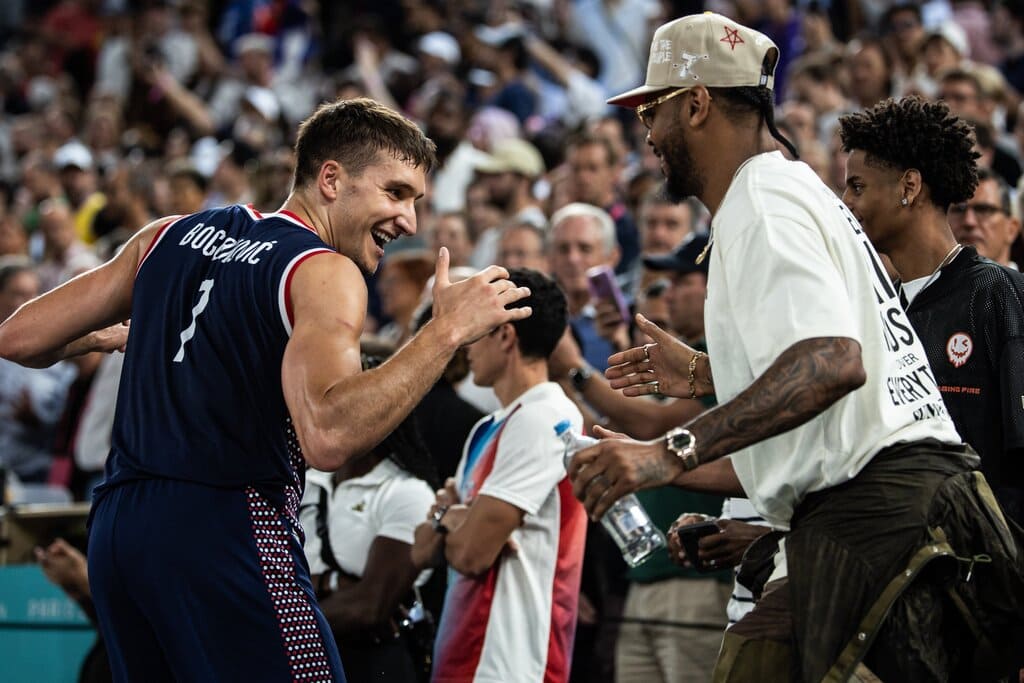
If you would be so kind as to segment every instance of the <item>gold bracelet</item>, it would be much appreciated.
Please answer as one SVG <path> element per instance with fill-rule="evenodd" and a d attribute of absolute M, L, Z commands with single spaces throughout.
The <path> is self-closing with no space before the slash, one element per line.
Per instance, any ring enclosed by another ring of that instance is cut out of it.
<path fill-rule="evenodd" d="M 688 377 L 688 381 L 690 393 L 689 398 L 694 399 L 696 398 L 695 377 L 696 364 L 700 357 L 707 357 L 706 353 L 696 350 L 690 361 L 688 366 L 689 372 Z"/>

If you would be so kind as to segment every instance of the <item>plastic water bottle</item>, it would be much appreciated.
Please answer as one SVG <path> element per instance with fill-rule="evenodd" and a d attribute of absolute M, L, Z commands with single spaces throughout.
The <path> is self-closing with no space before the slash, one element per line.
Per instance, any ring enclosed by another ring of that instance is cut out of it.
<path fill-rule="evenodd" d="M 666 541 L 663 534 L 654 524 L 634 494 L 628 494 L 617 501 L 602 517 L 601 523 L 619 547 L 625 561 L 631 567 L 636 567 L 651 558 L 656 550 L 666 547 Z M 563 420 L 555 426 L 556 433 L 565 445 L 564 458 L 565 467 L 568 471 L 573 455 L 578 451 L 598 443 L 598 439 L 573 433 L 569 420 Z"/>

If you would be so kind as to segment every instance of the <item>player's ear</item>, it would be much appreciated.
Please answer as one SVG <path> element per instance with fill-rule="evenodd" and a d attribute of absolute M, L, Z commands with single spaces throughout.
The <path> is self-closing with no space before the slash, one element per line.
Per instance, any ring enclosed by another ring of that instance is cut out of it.
<path fill-rule="evenodd" d="M 332 202 L 336 200 L 339 196 L 343 179 L 346 175 L 343 167 L 336 160 L 327 160 L 321 166 L 317 178 L 317 186 L 320 192 L 327 200 Z"/>

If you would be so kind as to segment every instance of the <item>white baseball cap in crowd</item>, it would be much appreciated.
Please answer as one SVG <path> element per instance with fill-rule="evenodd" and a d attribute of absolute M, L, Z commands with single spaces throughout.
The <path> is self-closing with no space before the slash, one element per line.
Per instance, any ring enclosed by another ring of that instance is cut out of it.
<path fill-rule="evenodd" d="M 261 52 L 272 55 L 274 51 L 274 40 L 271 36 L 261 33 L 253 33 L 243 34 L 235 40 L 234 45 L 235 54 L 238 55 L 251 51 Z"/>
<path fill-rule="evenodd" d="M 778 47 L 764 34 L 739 24 L 720 14 L 706 12 L 676 19 L 660 26 L 654 34 L 651 46 L 645 84 L 606 101 L 610 104 L 633 108 L 645 103 L 653 95 L 667 90 L 700 85 L 708 87 L 764 87 L 772 90 L 774 83 L 774 73 L 779 57 Z"/>
<path fill-rule="evenodd" d="M 927 43 L 936 38 L 940 38 L 950 44 L 953 48 L 961 57 L 966 58 L 970 56 L 970 48 L 968 38 L 966 33 L 962 27 L 953 21 L 949 20 L 942 23 L 928 31 L 925 35 L 922 45 Z"/>
<path fill-rule="evenodd" d="M 422 35 L 417 44 L 417 49 L 425 54 L 441 59 L 450 66 L 457 66 L 461 60 L 461 51 L 458 43 L 454 37 L 447 33 L 440 31 L 435 31 Z"/>
<path fill-rule="evenodd" d="M 72 140 L 59 147 L 54 154 L 53 162 L 56 167 L 61 170 L 65 168 L 72 167 L 87 171 L 92 169 L 93 165 L 93 157 L 89 149 L 83 144 L 76 140 Z"/>
<path fill-rule="evenodd" d="M 244 97 L 244 101 L 254 108 L 261 116 L 269 122 L 276 122 L 280 116 L 281 110 L 277 96 L 273 91 L 267 88 L 258 86 L 250 86 L 245 90 Z"/>

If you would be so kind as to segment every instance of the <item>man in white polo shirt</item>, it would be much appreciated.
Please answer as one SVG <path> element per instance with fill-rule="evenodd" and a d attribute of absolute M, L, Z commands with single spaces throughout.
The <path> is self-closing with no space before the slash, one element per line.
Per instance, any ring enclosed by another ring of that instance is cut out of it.
<path fill-rule="evenodd" d="M 1005 586 L 1016 600 L 1024 596 L 1019 549 L 976 467 L 977 457 L 960 439 L 948 415 L 921 346 L 878 257 L 853 215 L 806 165 L 785 160 L 775 142 L 791 147 L 774 126 L 772 84 L 779 51 L 767 37 L 712 12 L 671 21 L 654 33 L 646 84 L 610 101 L 636 110 L 667 178 L 667 189 L 678 199 L 696 195 L 712 213 L 706 325 L 707 355 L 674 341 L 643 320 L 639 326 L 659 342 L 611 356 L 608 377 L 629 395 L 659 393 L 692 398 L 714 392 L 721 404 L 654 442 L 609 439 L 575 456 L 571 470 L 575 491 L 595 519 L 626 492 L 667 484 L 748 497 L 773 527 L 790 531 L 757 607 L 727 632 L 715 674 L 715 681 L 848 680 L 863 662 L 884 680 L 980 680 L 977 639 L 963 633 L 945 590 L 955 594 L 967 619 L 982 613 L 993 655 L 983 664 L 1008 674 L 1024 637 L 1019 618 L 983 593 L 996 583 Z M 915 581 L 924 566 L 957 577 L 958 558 L 976 558 L 987 555 L 984 580 L 969 559 L 975 583 Z"/>

